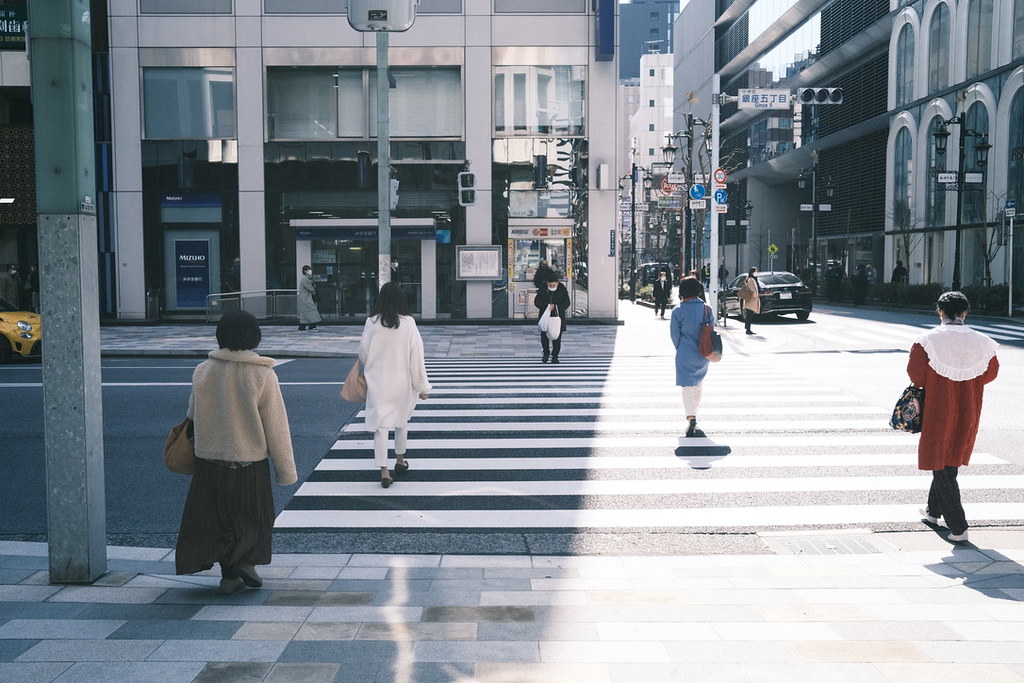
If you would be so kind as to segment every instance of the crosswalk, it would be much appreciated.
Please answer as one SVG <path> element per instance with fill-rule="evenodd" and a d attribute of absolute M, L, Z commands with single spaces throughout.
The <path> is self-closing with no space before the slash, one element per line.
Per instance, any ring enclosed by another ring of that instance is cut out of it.
<path fill-rule="evenodd" d="M 789 318 L 784 317 L 777 320 L 755 325 L 755 330 L 770 334 L 773 324 L 792 325 L 804 335 L 834 349 L 859 348 L 864 346 L 907 350 L 921 334 L 935 327 L 936 322 L 927 322 L 900 324 L 862 319 L 841 319 L 813 317 L 811 323 L 799 323 Z M 970 319 L 968 323 L 970 327 L 989 336 L 1001 344 L 1024 345 L 1024 326 L 990 320 Z M 740 326 L 741 322 L 730 319 L 727 326 Z"/>
<path fill-rule="evenodd" d="M 705 383 L 699 423 L 707 438 L 683 438 L 682 406 L 670 356 L 619 356 L 566 359 L 559 365 L 542 365 L 534 359 L 440 359 L 427 361 L 433 389 L 430 399 L 420 404 L 410 425 L 409 472 L 389 489 L 382 489 L 372 457 L 372 435 L 363 431 L 362 413 L 343 428 L 331 450 L 277 518 L 276 527 L 283 530 L 351 530 L 382 529 L 415 531 L 550 530 L 607 530 L 752 531 L 774 528 L 915 523 L 930 479 L 916 468 L 916 438 L 887 428 L 888 413 L 844 391 L 810 379 L 782 376 L 759 359 L 735 357 L 713 367 Z M 1024 469 L 989 453 L 977 452 L 961 482 L 972 523 L 1018 521 L 1024 516 Z M 750 386 L 772 386 L 771 399 L 762 406 L 748 399 Z"/>

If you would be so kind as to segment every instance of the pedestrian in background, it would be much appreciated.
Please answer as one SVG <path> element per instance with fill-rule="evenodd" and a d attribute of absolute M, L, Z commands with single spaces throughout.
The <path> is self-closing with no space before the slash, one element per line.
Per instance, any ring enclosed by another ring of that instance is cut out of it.
<path fill-rule="evenodd" d="M 16 264 L 10 264 L 0 275 L 0 298 L 17 309 L 19 306 L 19 299 L 21 291 L 21 280 L 18 274 L 18 270 Z"/>
<path fill-rule="evenodd" d="M 538 290 L 533 303 L 539 309 L 539 315 L 543 315 L 545 309 L 549 309 L 551 318 L 559 318 L 561 323 L 560 333 L 556 339 L 550 341 L 546 331 L 540 331 L 542 351 L 542 363 L 547 363 L 550 355 L 551 363 L 559 363 L 559 356 L 564 336 L 566 332 L 567 312 L 570 305 L 570 299 L 566 287 L 558 281 L 556 274 L 552 270 L 544 287 Z"/>
<path fill-rule="evenodd" d="M 388 282 L 380 289 L 372 314 L 365 323 L 359 347 L 359 358 L 367 385 L 365 420 L 366 429 L 374 433 L 374 462 L 380 469 L 382 487 L 389 488 L 393 482 L 388 469 L 388 451 L 389 431 L 394 429 L 395 459 L 395 475 L 402 475 L 410 468 L 406 458 L 408 423 L 414 411 L 417 399 L 427 399 L 432 388 L 426 373 L 423 343 L 415 321 L 411 316 L 405 295 L 398 283 Z"/>
<path fill-rule="evenodd" d="M 826 296 L 828 303 L 841 301 L 842 287 L 842 282 L 844 278 L 844 274 L 840 265 L 835 262 L 831 262 L 828 266 L 825 276 L 826 282 Z"/>
<path fill-rule="evenodd" d="M 969 464 L 980 421 L 984 386 L 996 378 L 999 370 L 995 341 L 983 334 L 967 327 L 964 322 L 970 307 L 967 297 L 957 290 L 940 295 L 936 308 L 942 324 L 917 339 L 911 348 L 907 371 L 912 384 L 924 388 L 925 398 L 918 452 L 918 469 L 932 471 L 933 476 L 926 507 L 920 511 L 926 521 L 936 525 L 942 517 L 950 531 L 949 540 L 959 542 L 968 540 L 968 527 L 957 481 L 958 468 Z"/>
<path fill-rule="evenodd" d="M 322 319 L 317 306 L 316 287 L 312 277 L 312 268 L 306 264 L 302 269 L 302 276 L 299 283 L 298 294 L 298 301 L 299 331 L 305 331 L 308 327 L 310 332 L 318 332 L 317 325 Z"/>
<path fill-rule="evenodd" d="M 653 283 L 653 293 L 655 316 L 658 317 L 660 310 L 660 317 L 665 320 L 665 313 L 671 294 L 671 284 L 668 280 L 667 273 L 663 270 L 659 275 L 658 279 Z"/>
<path fill-rule="evenodd" d="M 891 275 L 891 282 L 895 284 L 906 284 L 908 280 L 908 272 L 901 260 L 897 260 Z"/>
<path fill-rule="evenodd" d="M 255 317 L 246 311 L 232 310 L 223 315 L 215 331 L 219 347 L 195 368 L 187 411 L 194 424 L 195 469 L 184 508 L 175 553 L 177 575 L 208 570 L 219 562 L 222 577 L 219 591 L 230 595 L 245 586 L 256 588 L 263 586 L 254 566 L 269 564 L 272 558 L 272 533 L 275 515 L 270 483 L 269 460 L 273 460 L 276 483 L 285 487 L 298 481 L 286 409 L 272 359 L 254 353 L 262 335 Z"/>
<path fill-rule="evenodd" d="M 852 281 L 853 297 L 855 306 L 861 305 L 865 302 L 868 288 L 868 272 L 865 264 L 858 264 L 851 279 Z"/>
<path fill-rule="evenodd" d="M 685 437 L 702 437 L 706 434 L 697 427 L 697 415 L 702 393 L 702 383 L 707 372 L 709 362 L 699 351 L 700 332 L 704 323 L 709 321 L 712 326 L 715 321 L 714 311 L 699 297 L 704 292 L 700 281 L 692 277 L 686 277 L 680 282 L 679 289 L 680 302 L 671 315 L 670 336 L 675 349 L 676 385 L 681 387 L 684 410 L 688 424 Z"/>
<path fill-rule="evenodd" d="M 757 267 L 750 267 L 747 277 L 739 291 L 738 295 L 742 303 L 743 314 L 745 325 L 745 332 L 748 336 L 753 334 L 751 327 L 752 321 L 754 316 L 759 314 L 761 309 L 760 294 L 760 286 L 756 277 Z"/>
<path fill-rule="evenodd" d="M 33 263 L 30 270 L 27 282 L 27 289 L 29 293 L 31 310 L 36 313 L 40 313 L 40 287 L 39 264 Z"/>
<path fill-rule="evenodd" d="M 548 264 L 547 260 L 541 260 L 534 274 L 533 281 L 535 287 L 539 290 L 543 289 L 545 287 L 551 276 L 556 276 L 555 272 Z"/>

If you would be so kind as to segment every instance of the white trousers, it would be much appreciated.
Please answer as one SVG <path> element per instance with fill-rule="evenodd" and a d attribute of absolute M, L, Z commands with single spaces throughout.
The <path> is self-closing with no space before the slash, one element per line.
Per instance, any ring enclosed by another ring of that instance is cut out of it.
<path fill-rule="evenodd" d="M 700 403 L 702 394 L 702 385 L 697 385 L 693 386 L 685 386 L 681 387 L 685 416 L 692 416 L 696 417 Z"/>
<path fill-rule="evenodd" d="M 381 427 L 375 431 L 373 440 L 374 444 L 374 456 L 375 464 L 379 467 L 386 467 L 388 464 L 388 452 L 389 430 L 387 427 Z M 394 427 L 395 437 L 395 451 L 396 455 L 404 455 L 406 450 L 407 438 L 407 427 Z"/>

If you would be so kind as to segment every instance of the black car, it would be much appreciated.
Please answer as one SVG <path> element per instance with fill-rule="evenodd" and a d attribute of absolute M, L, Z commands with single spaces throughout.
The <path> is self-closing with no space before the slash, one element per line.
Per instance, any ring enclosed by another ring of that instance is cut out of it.
<path fill-rule="evenodd" d="M 760 315 L 777 315 L 795 313 L 798 320 L 808 320 L 813 305 L 811 289 L 798 277 L 792 273 L 784 271 L 757 272 L 756 277 L 761 289 L 761 308 Z M 719 306 L 725 315 L 742 316 L 741 303 L 738 294 L 748 276 L 744 274 L 734 278 L 725 285 L 719 293 Z"/>

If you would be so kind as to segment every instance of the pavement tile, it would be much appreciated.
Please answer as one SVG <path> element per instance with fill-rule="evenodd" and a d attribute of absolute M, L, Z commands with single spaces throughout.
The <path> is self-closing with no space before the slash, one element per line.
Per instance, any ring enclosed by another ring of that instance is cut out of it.
<path fill-rule="evenodd" d="M 260 590 L 243 590 L 229 596 L 221 596 L 216 592 L 217 581 L 208 586 L 188 588 L 168 589 L 153 603 L 158 604 L 196 604 L 206 606 L 212 603 L 219 605 L 260 605 L 268 596 L 268 592 Z"/>
<path fill-rule="evenodd" d="M 270 663 L 258 662 L 209 662 L 195 679 L 194 683 L 259 683 L 263 681 L 274 665 Z"/>
<path fill-rule="evenodd" d="M 415 641 L 440 640 L 471 640 L 478 639 L 478 629 L 475 623 L 434 622 L 430 623 L 362 623 L 354 639 L 359 640 Z"/>
<path fill-rule="evenodd" d="M 99 661 L 104 662 L 145 661 L 162 643 L 158 640 L 55 640 L 42 640 L 18 657 L 16 661 L 65 662 Z"/>
<path fill-rule="evenodd" d="M 0 555 L 9 557 L 18 556 L 33 556 L 47 558 L 49 553 L 47 544 L 43 542 L 17 541 L 4 540 L 0 542 Z"/>
<path fill-rule="evenodd" d="M 26 602 L 22 603 L 14 602 L 0 603 L 0 620 L 20 618 L 27 619 L 59 619 L 84 618 L 83 613 L 90 605 L 70 603 Z"/>
<path fill-rule="evenodd" d="M 60 602 L 103 603 L 120 604 L 130 603 L 143 604 L 148 604 L 153 602 L 163 595 L 165 588 L 119 588 L 84 586 L 66 586 L 50 597 L 49 601 Z"/>
<path fill-rule="evenodd" d="M 437 606 L 423 608 L 420 621 L 425 622 L 530 622 L 535 620 L 536 616 L 534 610 L 528 607 L 514 606 L 481 606 L 477 607 L 465 606 Z"/>
<path fill-rule="evenodd" d="M 389 572 L 388 568 L 384 567 L 346 567 L 342 568 L 338 575 L 337 579 L 342 580 L 384 580 Z"/>
<path fill-rule="evenodd" d="M 302 623 L 292 640 L 327 640 L 331 641 L 354 640 L 362 624 L 358 622 L 324 622 L 320 623 Z"/>
<path fill-rule="evenodd" d="M 369 662 L 373 665 L 383 662 L 392 662 L 399 651 L 399 645 L 393 642 L 377 641 L 348 641 L 292 640 L 281 654 L 278 661 L 283 662 L 360 663 Z"/>
<path fill-rule="evenodd" d="M 757 611 L 762 615 L 765 621 L 776 622 L 801 621 L 811 621 L 826 622 L 834 620 L 841 620 L 845 622 L 860 621 L 876 621 L 876 616 L 862 606 L 846 604 L 839 605 L 831 604 L 814 604 L 812 605 L 760 605 L 756 606 Z"/>
<path fill-rule="evenodd" d="M 975 641 L 1015 641 L 1020 642 L 1024 641 L 1024 621 L 1011 622 L 1007 621 L 999 622 L 946 622 L 947 626 L 966 640 Z M 1024 604 L 1020 616 L 1024 619 Z"/>
<path fill-rule="evenodd" d="M 938 681 L 985 681 L 985 683 L 1020 683 L 1021 677 L 1009 667 L 993 664 L 968 664 L 944 662 L 942 663 L 875 663 L 875 668 L 890 681 L 898 681 L 902 683 L 934 683 Z"/>
<path fill-rule="evenodd" d="M 271 640 L 288 641 L 295 637 L 301 625 L 301 622 L 246 622 L 239 627 L 232 637 L 237 640 Z"/>
<path fill-rule="evenodd" d="M 641 609 L 630 605 L 537 606 L 533 608 L 538 621 L 549 622 L 594 622 L 639 621 L 664 623 L 697 621 L 702 622 L 725 621 L 757 621 L 761 618 L 754 606 L 726 604 L 708 604 L 704 605 L 673 605 L 669 606 L 649 605 Z"/>
<path fill-rule="evenodd" d="M 138 547 L 130 546 L 107 546 L 107 554 L 108 563 L 117 564 L 117 560 L 137 560 L 158 562 L 165 560 L 168 554 L 168 550 L 161 548 Z"/>
<path fill-rule="evenodd" d="M 773 663 L 793 664 L 801 661 L 789 642 L 781 641 L 703 641 L 699 642 L 677 642 L 666 648 L 672 662 L 735 663 L 749 663 L 761 665 Z"/>
<path fill-rule="evenodd" d="M 980 621 L 989 619 L 984 610 L 988 605 L 970 605 L 948 604 L 935 605 L 923 604 L 879 604 L 862 606 L 873 615 L 873 618 L 879 621 L 929 621 L 933 622 L 952 621 Z"/>
<path fill-rule="evenodd" d="M 186 605 L 152 604 L 147 605 L 129 604 L 123 605 L 105 603 L 101 604 L 88 604 L 82 605 L 78 614 L 79 618 L 88 619 L 152 620 L 189 620 L 201 609 L 199 605 Z"/>
<path fill-rule="evenodd" d="M 37 643 L 39 640 L 28 638 L 23 639 L 12 639 L 0 640 L 0 662 L 6 662 L 11 661 Z"/>
<path fill-rule="evenodd" d="M 589 603 L 586 594 L 581 591 L 549 591 L 541 593 L 535 593 L 527 590 L 521 591 L 485 591 L 481 593 L 480 602 L 481 606 L 523 606 L 546 605 L 584 605 Z"/>
<path fill-rule="evenodd" d="M 471 580 L 484 581 L 483 568 L 477 567 L 397 567 L 389 569 L 387 579 L 395 581 L 403 581 L 416 579 L 449 580 L 467 581 Z M 502 579 L 490 579 L 498 582 Z"/>
<path fill-rule="evenodd" d="M 520 569 L 533 567 L 530 556 L 472 555 L 446 555 L 441 558 L 441 568 L 460 567 L 481 568 L 486 572 L 493 569 L 504 569 L 515 568 Z"/>
<path fill-rule="evenodd" d="M 402 582 L 396 582 L 384 579 L 350 579 L 341 577 L 331 583 L 327 589 L 331 591 L 392 591 L 399 587 L 403 590 L 412 591 L 426 591 L 431 589 L 431 579 L 414 579 Z"/>
<path fill-rule="evenodd" d="M 395 555 L 373 554 L 352 555 L 348 566 L 355 567 L 386 567 L 390 568 L 401 567 L 440 567 L 440 556 L 424 555 Z"/>
<path fill-rule="evenodd" d="M 0 679 L 6 683 L 47 683 L 54 680 L 73 665 L 67 662 L 41 662 L 39 663 L 0 663 Z"/>
<path fill-rule="evenodd" d="M 568 641 L 599 640 L 600 636 L 595 624 L 562 622 L 553 623 L 533 622 L 482 622 L 477 625 L 477 634 L 476 639 L 480 641 Z"/>
<path fill-rule="evenodd" d="M 325 592 L 320 594 L 318 602 L 316 604 L 320 606 L 340 606 L 363 605 L 370 605 L 374 603 L 376 594 L 372 592 Z"/>
<path fill-rule="evenodd" d="M 1020 603 L 1015 601 L 993 601 L 993 603 L 979 606 L 980 611 L 987 617 L 1000 621 L 1020 621 L 1024 612 L 1024 603 Z"/>
<path fill-rule="evenodd" d="M 869 663 L 801 663 L 797 664 L 744 664 L 743 669 L 749 680 L 761 682 L 796 683 L 824 683 L 828 682 L 843 683 L 854 681 L 861 683 L 885 683 L 889 681 Z M 942 677 L 938 680 L 953 680 Z"/>
<path fill-rule="evenodd" d="M 620 604 L 643 605 L 677 605 L 690 604 L 694 602 L 692 595 L 689 591 L 673 590 L 585 590 L 584 594 L 588 604 Z"/>
<path fill-rule="evenodd" d="M 791 642 L 794 649 L 805 662 L 924 662 L 933 660 L 928 654 L 918 648 L 918 643 L 906 641 L 889 641 L 885 642 L 871 641 L 804 641 Z M 943 645 L 950 645 L 947 641 Z"/>
<path fill-rule="evenodd" d="M 579 641 L 539 642 L 541 662 L 644 662 L 653 663 L 670 661 L 665 644 L 657 642 L 615 641 Z"/>
<path fill-rule="evenodd" d="M 264 683 L 292 683 L 297 680 L 306 683 L 332 683 L 340 668 L 338 664 L 314 663 L 279 663 L 274 666 L 264 680 Z"/>
<path fill-rule="evenodd" d="M 210 640 L 166 640 L 147 658 L 152 661 L 208 661 L 253 662 L 272 662 L 276 660 L 287 645 L 287 641 Z"/>
<path fill-rule="evenodd" d="M 11 602 L 42 602 L 61 590 L 61 586 L 8 585 L 7 585 L 0 585 L 0 603 Z"/>
<path fill-rule="evenodd" d="M 548 579 L 554 580 L 557 579 L 564 579 L 579 578 L 579 571 L 570 568 L 560 569 L 523 567 L 498 567 L 494 568 L 486 568 L 484 571 L 485 578 L 497 578 Z"/>
<path fill-rule="evenodd" d="M 765 622 L 717 622 L 709 625 L 724 641 L 764 641 L 768 640 L 777 641 L 795 641 L 799 640 L 814 641 L 834 641 L 840 639 L 839 635 L 826 624 L 815 622 L 783 622 L 779 623 Z"/>
<path fill-rule="evenodd" d="M 419 621 L 424 608 L 418 607 L 392 606 L 319 606 L 313 608 L 306 619 L 307 622 L 414 622 Z"/>
<path fill-rule="evenodd" d="M 514 665 L 485 662 L 476 664 L 473 679 L 474 683 L 551 683 L 556 681 L 560 683 L 611 683 L 616 680 L 610 672 L 611 665 L 600 663 L 518 663 Z M 686 680 L 681 678 L 657 678 L 659 668 L 663 673 L 666 665 L 658 664 L 656 669 L 639 676 L 635 676 L 628 679 L 632 683 L 641 680 L 645 683 L 654 683 L 671 680 L 675 681 Z"/>
<path fill-rule="evenodd" d="M 481 592 L 477 590 L 462 590 L 458 588 L 449 588 L 437 590 L 413 591 L 405 591 L 397 588 L 389 591 L 379 591 L 374 594 L 373 603 L 379 605 L 402 604 L 401 605 L 426 607 L 433 606 L 447 606 L 478 605 L 481 601 Z"/>
<path fill-rule="evenodd" d="M 338 577 L 341 571 L 340 567 L 308 566 L 301 566 L 299 567 L 291 568 L 287 578 L 295 580 L 304 579 L 323 579 L 332 581 Z"/>
<path fill-rule="evenodd" d="M 940 622 L 927 622 L 867 621 L 860 621 L 854 622 L 845 621 L 841 622 L 828 622 L 828 626 L 841 636 L 843 640 L 859 641 L 878 640 L 902 640 L 906 641 L 927 640 L 959 640 L 963 637 L 948 625 Z"/>
<path fill-rule="evenodd" d="M 125 622 L 120 620 L 72 619 L 12 619 L 0 626 L 0 639 L 103 639 L 118 630 Z"/>
<path fill-rule="evenodd" d="M 541 661 L 537 642 L 503 641 L 499 643 L 479 641 L 426 641 L 414 643 L 413 650 L 415 661 L 420 662 L 537 662 Z"/>
<path fill-rule="evenodd" d="M 322 554 L 282 553 L 275 553 L 270 567 L 283 566 L 296 568 L 305 566 L 344 567 L 352 559 L 352 554 L 334 554 L 326 553 Z"/>
<path fill-rule="evenodd" d="M 28 570 L 31 574 L 18 583 L 25 585 L 48 585 L 50 584 L 48 571 L 38 571 Z M 1 583 L 9 583 L 7 582 L 0 582 Z"/>
<path fill-rule="evenodd" d="M 673 623 L 616 622 L 601 622 L 594 625 L 600 641 L 644 641 L 648 642 L 667 641 L 718 641 L 723 639 L 714 624 L 691 622 Z M 545 632 L 539 640 L 551 640 Z"/>
<path fill-rule="evenodd" d="M 0 568 L 0 585 L 18 584 L 26 581 L 38 573 L 33 568 Z"/>
<path fill-rule="evenodd" d="M 122 639 L 143 640 L 147 639 L 184 640 L 223 640 L 232 638 L 241 626 L 241 622 L 216 621 L 176 620 L 146 620 L 142 621 L 129 621 L 110 635 L 110 639 Z"/>
<path fill-rule="evenodd" d="M 958 605 L 962 606 L 984 604 L 990 602 L 992 597 L 979 590 L 950 590 L 946 588 L 918 588 L 916 589 L 900 589 L 899 593 L 908 601 L 923 605 Z M 890 601 L 872 601 L 876 602 L 892 602 Z"/>
<path fill-rule="evenodd" d="M 301 621 L 309 617 L 314 607 L 277 607 L 215 605 L 202 608 L 193 618 L 197 620 L 243 621 L 263 621 L 267 622 L 282 621 Z"/>
<path fill-rule="evenodd" d="M 199 662 L 80 662 L 70 667 L 57 679 L 58 683 L 95 683 L 99 681 L 135 682 L 191 683 L 203 669 L 205 663 Z"/>

